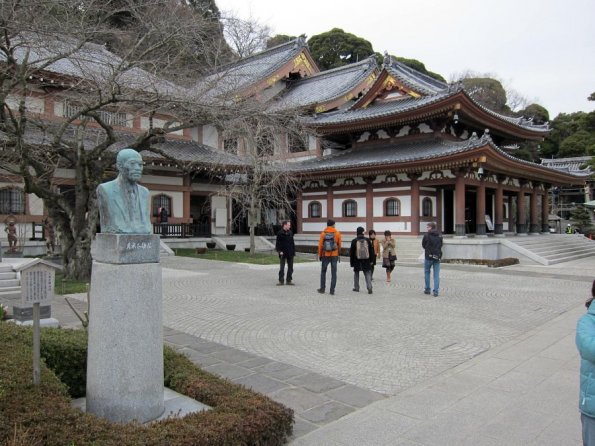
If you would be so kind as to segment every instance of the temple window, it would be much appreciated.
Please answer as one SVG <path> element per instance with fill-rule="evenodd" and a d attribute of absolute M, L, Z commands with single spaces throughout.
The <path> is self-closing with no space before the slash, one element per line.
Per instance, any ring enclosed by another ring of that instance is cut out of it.
<path fill-rule="evenodd" d="M 316 201 L 314 201 L 309 204 L 308 209 L 308 214 L 309 218 L 320 218 L 321 216 L 321 211 L 322 207 L 320 203 Z"/>
<path fill-rule="evenodd" d="M 268 131 L 264 131 L 260 133 L 256 139 L 256 152 L 258 156 L 272 156 L 274 153 L 274 139 L 272 134 Z"/>
<path fill-rule="evenodd" d="M 288 142 L 289 152 L 293 153 L 302 152 L 306 151 L 307 149 L 306 141 L 303 135 L 291 133 L 288 136 Z"/>
<path fill-rule="evenodd" d="M 427 216 L 433 216 L 433 203 L 431 199 L 432 198 L 426 197 L 422 200 L 422 214 L 424 217 Z"/>
<path fill-rule="evenodd" d="M 237 138 L 226 138 L 228 139 L 224 139 L 223 146 L 224 151 L 229 153 L 236 154 L 237 154 L 238 148 L 238 142 Z"/>
<path fill-rule="evenodd" d="M 384 215 L 387 216 L 398 216 L 400 215 L 401 205 L 400 200 L 396 198 L 390 198 L 385 200 L 384 209 Z"/>
<path fill-rule="evenodd" d="M 168 196 L 164 194 L 160 194 L 152 197 L 152 215 L 157 217 L 158 213 L 158 209 L 162 207 L 168 211 L 169 216 L 172 216 L 172 199 Z"/>
<path fill-rule="evenodd" d="M 343 217 L 356 217 L 357 215 L 357 205 L 356 201 L 352 200 L 347 200 L 342 203 L 342 211 Z"/>
<path fill-rule="evenodd" d="M 22 189 L 14 187 L 10 187 L 6 188 L 0 189 L 0 214 L 25 214 L 25 195 Z"/>

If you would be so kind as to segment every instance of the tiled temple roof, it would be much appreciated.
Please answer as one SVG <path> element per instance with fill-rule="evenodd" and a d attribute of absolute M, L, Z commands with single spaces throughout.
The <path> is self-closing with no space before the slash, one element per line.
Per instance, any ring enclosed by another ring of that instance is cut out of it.
<path fill-rule="evenodd" d="M 593 159 L 591 156 L 585 156 L 581 157 L 574 157 L 551 159 L 541 159 L 541 165 L 560 171 L 573 174 L 574 175 L 585 177 L 591 176 L 593 172 L 590 166 L 584 168 L 580 168 Z"/>
<path fill-rule="evenodd" d="M 245 89 L 265 79 L 300 54 L 306 45 L 304 38 L 300 37 L 293 40 L 218 68 L 213 72 L 199 81 L 195 88 L 198 91 L 209 92 L 209 96 L 215 96 L 240 90 Z"/>
<path fill-rule="evenodd" d="M 422 136 L 417 139 L 397 144 L 379 142 L 372 146 L 345 150 L 339 153 L 321 158 L 307 160 L 300 162 L 292 163 L 290 168 L 295 171 L 304 172 L 321 172 L 333 170 L 387 166 L 402 163 L 430 160 L 465 152 L 488 145 L 501 155 L 518 163 L 549 170 L 553 170 L 538 164 L 513 157 L 494 144 L 490 136 L 485 134 L 480 138 L 474 135 L 466 141 L 451 140 L 433 136 Z"/>
<path fill-rule="evenodd" d="M 160 150 L 167 155 L 183 163 L 190 163 L 231 167 L 240 167 L 246 165 L 246 161 L 237 156 L 194 141 L 170 139 L 166 139 L 162 142 L 152 143 L 151 147 Z M 34 146 L 42 146 L 51 144 L 52 133 L 45 133 L 36 126 L 29 125 L 24 137 L 25 143 Z M 86 150 L 90 150 L 97 146 L 105 137 L 103 130 L 92 128 L 87 128 L 82 142 Z M 116 132 L 117 142 L 111 145 L 108 150 L 117 151 L 128 146 L 136 140 L 137 135 L 124 132 Z M 72 126 L 65 132 L 62 142 L 66 143 L 78 141 L 76 126 Z M 149 151 L 141 151 L 141 155 L 146 158 L 157 159 L 167 159 L 160 154 Z M 0 132 L 0 148 L 9 139 L 4 132 Z"/>
<path fill-rule="evenodd" d="M 391 63 L 384 66 L 388 73 L 400 81 L 406 86 L 417 92 L 427 95 L 431 95 L 443 92 L 448 89 L 448 85 L 442 82 L 411 68 L 400 62 L 396 61 L 391 61 Z"/>
<path fill-rule="evenodd" d="M 463 94 L 478 107 L 491 115 L 516 126 L 533 131 L 542 133 L 546 133 L 550 130 L 547 125 L 534 125 L 531 121 L 521 117 L 511 117 L 502 115 L 492 111 L 479 103 L 475 100 L 466 92 L 461 84 L 453 84 L 448 88 L 435 93 L 417 98 L 410 97 L 389 101 L 379 102 L 375 102 L 364 108 L 352 108 L 345 110 L 315 116 L 304 120 L 309 124 L 316 126 L 321 126 L 337 124 L 347 124 L 369 119 L 387 117 L 415 110 L 447 99 L 461 93 Z"/>
<path fill-rule="evenodd" d="M 158 77 L 139 67 L 127 67 L 127 63 L 115 54 L 107 50 L 104 45 L 88 42 L 80 46 L 80 41 L 64 36 L 57 36 L 28 33 L 13 39 L 17 45 L 14 54 L 17 61 L 22 62 L 27 55 L 29 59 L 29 64 L 39 67 L 62 54 L 68 55 L 62 57 L 43 68 L 45 71 L 76 78 L 85 79 L 98 84 L 104 83 L 117 73 L 115 81 L 128 88 L 141 91 L 175 95 L 185 95 L 184 89 L 168 81 Z M 0 55 L 0 59 L 5 56 Z"/>
<path fill-rule="evenodd" d="M 360 62 L 351 64 L 337 68 L 321 72 L 305 79 L 299 80 L 292 84 L 288 91 L 277 98 L 271 106 L 271 110 L 280 110 L 284 109 L 308 107 L 327 102 L 340 98 L 349 92 L 373 73 L 377 70 L 377 65 L 374 55 Z"/>

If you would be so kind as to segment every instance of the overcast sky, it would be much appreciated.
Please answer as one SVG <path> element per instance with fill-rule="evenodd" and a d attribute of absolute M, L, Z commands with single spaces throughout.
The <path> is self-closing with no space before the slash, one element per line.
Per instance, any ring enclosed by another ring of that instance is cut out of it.
<path fill-rule="evenodd" d="M 537 102 L 548 109 L 551 120 L 560 112 L 593 111 L 595 104 L 586 99 L 595 89 L 595 0 L 413 0 L 409 1 L 389 0 L 302 0 L 295 2 L 275 0 L 216 0 L 219 9 L 244 19 L 251 18 L 269 26 L 274 34 L 299 35 L 303 33 L 310 37 L 337 27 L 370 41 L 375 51 L 388 52 L 397 56 L 417 59 L 424 63 L 427 69 L 440 74 L 448 80 L 455 74 L 468 70 L 494 74 L 507 86 L 517 91 L 532 102 Z"/>

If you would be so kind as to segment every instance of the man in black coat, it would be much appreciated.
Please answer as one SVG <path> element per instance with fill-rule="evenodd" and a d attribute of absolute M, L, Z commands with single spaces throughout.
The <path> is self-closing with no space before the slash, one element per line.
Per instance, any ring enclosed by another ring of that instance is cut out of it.
<path fill-rule="evenodd" d="M 286 220 L 282 222 L 282 228 L 277 235 L 276 242 L 276 250 L 278 253 L 280 261 L 279 280 L 278 285 L 295 285 L 292 281 L 293 267 L 293 259 L 295 255 L 295 247 L 293 235 L 291 231 L 291 222 Z M 285 277 L 285 264 L 287 261 L 287 274 Z"/>
<path fill-rule="evenodd" d="M 434 287 L 432 293 L 435 298 L 439 295 L 440 275 L 440 262 L 442 255 L 443 238 L 437 229 L 437 226 L 435 222 L 431 222 L 427 224 L 427 231 L 422 240 L 422 246 L 425 252 L 424 267 L 424 293 L 429 295 L 431 293 L 430 282 L 430 270 L 433 269 L 433 275 Z"/>
<path fill-rule="evenodd" d="M 350 265 L 354 270 L 354 287 L 352 291 L 359 292 L 359 273 L 361 270 L 364 274 L 368 294 L 372 294 L 372 283 L 371 276 L 372 264 L 375 258 L 373 246 L 370 240 L 364 236 L 364 227 L 358 227 L 356 231 L 357 237 L 352 240 L 350 248 Z"/>

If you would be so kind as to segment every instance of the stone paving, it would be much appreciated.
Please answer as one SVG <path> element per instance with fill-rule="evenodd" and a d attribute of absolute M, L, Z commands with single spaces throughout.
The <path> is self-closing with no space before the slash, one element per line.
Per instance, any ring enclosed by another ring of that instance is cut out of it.
<path fill-rule="evenodd" d="M 575 320 L 585 311 L 581 304 L 588 296 L 595 269 L 595 258 L 548 267 L 515 266 L 493 270 L 482 267 L 443 265 L 440 298 L 427 297 L 422 292 L 423 272 L 420 266 L 398 266 L 390 285 L 383 281 L 383 270 L 377 269 L 373 295 L 352 292 L 352 274 L 347 262 L 340 263 L 336 296 L 317 294 L 320 263 L 296 264 L 295 287 L 275 287 L 277 267 L 235 264 L 174 257 L 163 258 L 165 341 L 186 354 L 205 369 L 266 394 L 296 410 L 294 445 L 523 445 L 527 444 L 580 445 L 580 424 L 576 401 L 578 392 L 578 356 L 573 342 Z M 77 325 L 69 310 L 58 301 L 53 307 L 53 315 L 68 325 Z"/>

